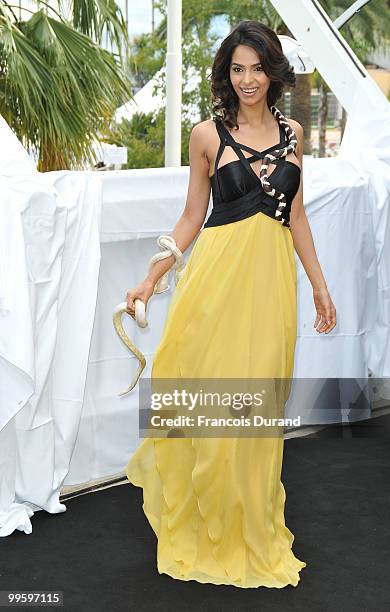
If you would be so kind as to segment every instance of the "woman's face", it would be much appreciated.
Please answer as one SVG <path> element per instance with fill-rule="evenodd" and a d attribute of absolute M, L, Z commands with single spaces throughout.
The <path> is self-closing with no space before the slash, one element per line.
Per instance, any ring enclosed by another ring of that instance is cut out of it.
<path fill-rule="evenodd" d="M 253 105 L 258 103 L 262 98 L 266 97 L 270 82 L 262 67 L 259 55 L 252 47 L 243 44 L 239 44 L 235 49 L 232 55 L 230 69 L 230 79 L 233 87 L 241 103 L 248 105 Z"/>

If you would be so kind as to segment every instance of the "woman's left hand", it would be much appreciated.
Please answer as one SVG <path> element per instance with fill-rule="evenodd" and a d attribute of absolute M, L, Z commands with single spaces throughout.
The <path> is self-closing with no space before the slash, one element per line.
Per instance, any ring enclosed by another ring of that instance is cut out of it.
<path fill-rule="evenodd" d="M 328 333 L 336 326 L 336 310 L 329 293 L 327 289 L 322 289 L 320 290 L 313 290 L 313 298 L 317 314 L 314 325 L 318 333 Z"/>

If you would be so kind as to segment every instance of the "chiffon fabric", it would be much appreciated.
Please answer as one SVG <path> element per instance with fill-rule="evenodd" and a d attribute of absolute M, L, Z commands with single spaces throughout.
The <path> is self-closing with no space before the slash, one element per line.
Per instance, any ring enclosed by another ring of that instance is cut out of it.
<path fill-rule="evenodd" d="M 157 570 L 176 579 L 249 588 L 262 586 L 279 588 L 299 584 L 300 570 L 307 565 L 295 556 L 292 550 L 294 536 L 285 524 L 284 511 L 286 497 L 281 475 L 284 437 L 241 437 L 144 438 L 125 468 L 128 480 L 134 485 L 143 488 L 143 510 L 157 538 Z M 234 378 L 291 377 L 293 371 L 297 313 L 296 302 L 297 275 L 291 232 L 269 216 L 259 212 L 239 221 L 202 229 L 194 245 L 181 278 L 173 292 L 162 337 L 155 353 L 152 368 L 152 378 Z"/>

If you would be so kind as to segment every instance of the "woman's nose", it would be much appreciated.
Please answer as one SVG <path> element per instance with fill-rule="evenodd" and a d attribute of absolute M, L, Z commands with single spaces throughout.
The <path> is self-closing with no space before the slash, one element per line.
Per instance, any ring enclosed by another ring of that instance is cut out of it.
<path fill-rule="evenodd" d="M 250 86 L 252 82 L 252 78 L 250 74 L 251 73 L 244 72 L 242 80 L 242 84 L 246 86 Z"/>

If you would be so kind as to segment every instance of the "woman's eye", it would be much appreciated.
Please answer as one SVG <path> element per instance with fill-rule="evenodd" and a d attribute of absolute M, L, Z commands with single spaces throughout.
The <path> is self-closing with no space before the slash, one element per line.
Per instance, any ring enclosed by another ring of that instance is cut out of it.
<path fill-rule="evenodd" d="M 241 69 L 238 67 L 234 67 L 232 68 L 233 72 L 239 72 Z M 258 66 L 256 69 L 256 71 L 261 71 L 263 70 L 261 66 Z"/>

